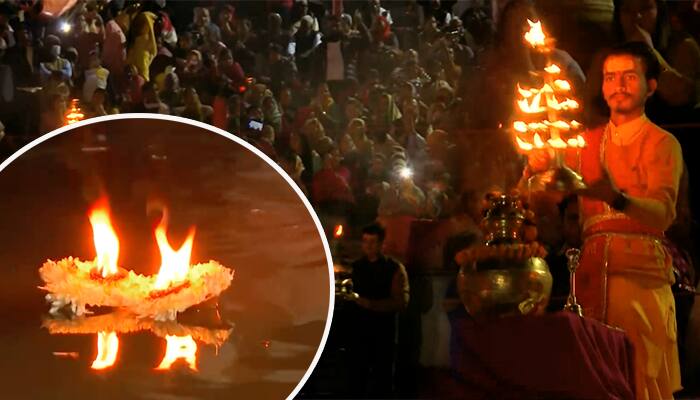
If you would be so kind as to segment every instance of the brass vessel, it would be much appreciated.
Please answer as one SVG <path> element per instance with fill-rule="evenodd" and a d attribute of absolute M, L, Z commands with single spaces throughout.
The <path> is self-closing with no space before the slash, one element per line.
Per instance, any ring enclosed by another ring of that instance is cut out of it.
<path fill-rule="evenodd" d="M 533 246 L 524 242 L 523 228 L 526 221 L 525 210 L 518 197 L 502 195 L 492 199 L 482 225 L 484 232 L 485 242 L 480 249 L 476 249 L 477 259 L 468 265 L 462 265 L 458 277 L 458 288 L 461 300 L 469 313 L 474 317 L 489 316 L 522 315 L 543 313 L 550 297 L 552 284 L 552 276 L 544 259 L 536 256 L 530 256 L 523 250 Z"/>

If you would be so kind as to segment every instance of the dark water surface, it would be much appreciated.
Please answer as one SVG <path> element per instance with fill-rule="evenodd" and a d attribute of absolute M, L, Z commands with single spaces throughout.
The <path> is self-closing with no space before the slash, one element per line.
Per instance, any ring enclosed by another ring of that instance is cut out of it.
<path fill-rule="evenodd" d="M 49 140 L 22 156 L 0 174 L 0 399 L 283 399 L 290 394 L 311 364 L 322 338 L 327 319 L 330 296 L 330 277 L 322 242 L 313 220 L 297 195 L 270 166 L 238 144 L 204 130 L 167 121 L 137 119 L 106 122 L 77 129 Z M 236 271 L 232 284 L 218 300 L 222 320 L 233 329 L 221 347 L 197 343 L 197 371 L 190 370 L 182 360 L 166 371 L 155 370 L 166 351 L 166 339 L 147 330 L 119 335 L 119 354 L 113 367 L 98 372 L 89 368 L 97 353 L 97 334 L 51 335 L 41 324 L 48 311 L 37 270 L 48 257 L 54 260 L 69 256 L 92 259 L 94 251 L 87 211 L 102 189 L 107 192 L 112 209 L 112 222 L 120 238 L 120 266 L 145 274 L 156 274 L 160 261 L 152 230 L 159 216 L 147 213 L 147 204 L 155 199 L 168 205 L 171 218 L 168 234 L 174 247 L 184 239 L 188 226 L 196 226 L 192 263 L 214 259 Z"/>

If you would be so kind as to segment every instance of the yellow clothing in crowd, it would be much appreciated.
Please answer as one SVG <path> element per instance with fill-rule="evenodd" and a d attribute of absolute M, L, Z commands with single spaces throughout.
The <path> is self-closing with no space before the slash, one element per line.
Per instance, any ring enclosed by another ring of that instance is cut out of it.
<path fill-rule="evenodd" d="M 138 34 L 128 51 L 127 58 L 127 63 L 133 65 L 137 68 L 139 74 L 143 77 L 145 81 L 150 81 L 149 68 L 152 61 L 158 53 L 157 45 L 154 30 L 154 25 L 157 18 L 156 15 L 150 12 L 142 12 L 136 16 L 131 25 L 130 29 L 132 29 Z"/>

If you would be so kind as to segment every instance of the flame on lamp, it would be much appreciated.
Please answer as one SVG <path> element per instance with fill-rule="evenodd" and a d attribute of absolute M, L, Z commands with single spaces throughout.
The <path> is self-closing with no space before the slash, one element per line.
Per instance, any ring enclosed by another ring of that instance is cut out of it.
<path fill-rule="evenodd" d="M 561 138 L 557 137 L 556 139 L 554 138 L 550 139 L 547 141 L 550 146 L 554 148 L 560 149 L 564 149 L 567 148 L 567 143 L 562 140 Z"/>
<path fill-rule="evenodd" d="M 579 106 L 578 102 L 572 99 L 568 99 L 568 98 L 561 102 L 558 101 L 555 96 L 550 97 L 552 98 L 547 99 L 547 106 L 553 109 L 558 111 L 570 109 L 577 109 Z"/>
<path fill-rule="evenodd" d="M 191 335 L 185 336 L 178 336 L 166 335 L 166 353 L 158 367 L 155 368 L 158 370 L 166 370 L 171 368 L 171 367 L 177 360 L 182 359 L 186 362 L 189 368 L 196 371 L 196 359 L 197 345 Z"/>
<path fill-rule="evenodd" d="M 565 80 L 561 79 L 557 79 L 559 80 L 555 80 L 554 83 L 555 87 L 560 90 L 567 91 L 571 90 L 571 86 L 569 82 Z"/>
<path fill-rule="evenodd" d="M 344 228 L 342 224 L 339 224 L 338 226 L 337 224 L 334 230 L 334 236 L 335 238 L 339 238 L 343 236 L 344 230 Z"/>
<path fill-rule="evenodd" d="M 558 74 L 562 71 L 561 70 L 558 65 L 554 64 L 552 64 L 544 68 L 545 71 L 550 74 Z"/>
<path fill-rule="evenodd" d="M 163 219 L 156 229 L 155 235 L 161 256 L 161 265 L 154 284 L 154 289 L 159 290 L 167 289 L 172 284 L 176 284 L 186 280 L 189 269 L 194 236 L 195 232 L 193 228 L 191 228 L 186 239 L 179 249 L 175 250 L 171 247 L 167 238 L 166 229 L 166 225 Z"/>
<path fill-rule="evenodd" d="M 528 129 L 535 131 L 537 130 L 541 130 L 543 131 L 547 130 L 547 126 L 545 123 L 541 122 L 533 122 L 528 124 Z"/>
<path fill-rule="evenodd" d="M 571 126 L 566 122 L 561 120 L 557 120 L 552 122 L 548 121 L 545 122 L 546 125 L 556 128 L 560 130 L 567 131 L 571 129 Z"/>
<path fill-rule="evenodd" d="M 116 274 L 118 271 L 117 263 L 119 254 L 119 240 L 111 224 L 108 206 L 106 200 L 102 198 L 92 209 L 89 216 L 90 222 L 92 226 L 94 244 L 96 252 L 96 259 L 95 264 L 102 277 L 106 277 Z"/>
<path fill-rule="evenodd" d="M 525 33 L 525 39 L 532 47 L 545 46 L 545 42 L 546 36 L 542 30 L 541 21 L 533 22 L 528 19 L 527 21 L 530 27 L 529 31 Z"/>
<path fill-rule="evenodd" d="M 535 133 L 533 137 L 533 142 L 535 147 L 538 148 L 542 148 L 544 147 L 544 143 L 541 138 L 539 134 Z"/>
<path fill-rule="evenodd" d="M 70 109 L 65 113 L 65 118 L 66 122 L 65 125 L 69 125 L 83 120 L 85 116 L 82 112 L 78 105 L 78 99 L 72 99 Z"/>
<path fill-rule="evenodd" d="M 546 107 L 540 104 L 541 102 L 541 92 L 539 92 L 532 98 L 531 102 L 528 103 L 527 99 L 518 100 L 517 103 L 519 107 L 524 113 L 533 114 L 544 112 L 546 111 Z"/>
<path fill-rule="evenodd" d="M 522 150 L 529 151 L 533 150 L 534 146 L 531 144 L 524 141 L 518 137 L 516 135 L 516 141 L 518 145 Z"/>
<path fill-rule="evenodd" d="M 517 89 L 520 94 L 525 98 L 530 98 L 534 93 L 533 89 L 526 90 L 521 88 L 521 87 L 518 82 L 517 87 Z"/>
<path fill-rule="evenodd" d="M 513 124 L 513 128 L 517 131 L 522 133 L 526 133 L 528 128 L 528 126 L 525 122 L 521 121 L 515 121 Z"/>
<path fill-rule="evenodd" d="M 117 334 L 113 331 L 107 332 L 102 331 L 98 333 L 98 341 L 97 343 L 98 353 L 91 366 L 92 369 L 101 370 L 113 366 L 116 361 L 117 355 L 118 355 L 119 341 Z"/>

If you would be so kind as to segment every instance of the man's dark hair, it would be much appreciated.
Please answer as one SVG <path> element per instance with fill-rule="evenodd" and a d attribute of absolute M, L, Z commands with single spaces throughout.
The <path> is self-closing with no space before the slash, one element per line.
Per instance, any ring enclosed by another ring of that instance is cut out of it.
<path fill-rule="evenodd" d="M 372 224 L 365 226 L 362 230 L 362 234 L 371 235 L 375 235 L 379 238 L 379 242 L 383 242 L 384 239 L 386 234 L 385 228 L 380 225 L 381 224 L 376 223 L 372 223 Z"/>
<path fill-rule="evenodd" d="M 653 79 L 657 81 L 661 71 L 661 68 L 659 62 L 653 50 L 646 44 L 642 42 L 627 42 L 613 47 L 606 52 L 605 59 L 609 58 L 611 56 L 627 55 L 635 57 L 641 60 L 644 69 L 645 77 L 648 80 Z"/>
<path fill-rule="evenodd" d="M 293 151 L 289 149 L 285 149 L 287 150 L 280 152 L 279 157 L 280 161 L 288 163 L 292 165 L 294 165 L 296 162 L 298 155 Z"/>
<path fill-rule="evenodd" d="M 559 213 L 561 218 L 563 219 L 569 204 L 573 203 L 577 201 L 578 201 L 578 196 L 574 194 L 573 194 L 564 198 L 558 205 Z"/>
<path fill-rule="evenodd" d="M 142 87 L 142 92 L 149 91 L 155 91 L 156 89 L 156 84 L 152 81 L 148 81 L 150 82 L 145 82 Z"/>

